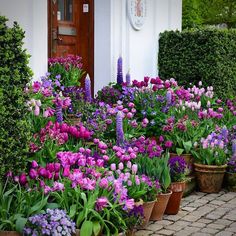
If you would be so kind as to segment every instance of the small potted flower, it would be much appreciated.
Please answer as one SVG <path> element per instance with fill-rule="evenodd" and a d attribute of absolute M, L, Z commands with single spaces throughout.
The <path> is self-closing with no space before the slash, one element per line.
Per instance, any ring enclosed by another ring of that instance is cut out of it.
<path fill-rule="evenodd" d="M 28 218 L 28 221 L 25 226 L 23 232 L 24 235 L 66 235 L 68 236 L 73 235 L 76 233 L 75 224 L 63 210 L 57 209 L 47 209 L 46 212 L 47 213 L 34 215 Z"/>
<path fill-rule="evenodd" d="M 227 166 L 227 158 L 228 158 L 227 154 L 228 132 L 226 128 L 224 128 L 218 133 L 214 132 L 207 136 L 207 138 L 202 138 L 201 143 L 198 148 L 194 151 L 191 152 L 196 160 L 194 164 L 197 181 L 200 191 L 208 193 L 216 193 L 220 191 Z"/>
<path fill-rule="evenodd" d="M 231 191 L 236 192 L 236 155 L 234 155 L 229 161 L 227 164 L 227 168 L 225 176 L 225 183 L 228 190 Z"/>
<path fill-rule="evenodd" d="M 139 156 L 136 160 L 139 166 L 139 173 L 141 174 L 145 174 L 159 182 L 159 186 L 156 186 L 157 190 L 157 194 L 156 196 L 157 200 L 153 208 L 153 210 L 150 219 L 153 220 L 162 220 L 166 207 L 172 192 L 169 189 L 170 183 L 171 185 L 170 170 L 168 164 L 169 157 L 169 153 L 160 157 L 154 157 L 150 158 L 146 156 Z"/>
<path fill-rule="evenodd" d="M 197 121 L 189 119 L 188 116 L 184 116 L 184 117 L 178 120 L 175 120 L 175 118 L 171 117 L 167 119 L 166 123 L 163 127 L 163 130 L 166 138 L 167 138 L 173 142 L 173 144 L 170 149 L 170 158 L 177 156 L 182 156 L 185 160 L 190 170 L 190 173 L 193 169 L 193 165 L 194 159 L 191 154 L 191 151 L 194 150 L 194 143 L 201 139 L 202 134 L 203 136 L 204 131 Z"/>
<path fill-rule="evenodd" d="M 188 172 L 187 163 L 186 163 L 184 158 L 180 156 L 179 156 L 174 157 L 169 159 L 170 173 L 172 183 L 171 184 L 170 188 L 172 192 L 172 195 L 171 195 L 165 211 L 166 214 L 174 215 L 178 213 L 180 206 L 181 200 L 185 189 L 186 181 L 186 176 Z"/>

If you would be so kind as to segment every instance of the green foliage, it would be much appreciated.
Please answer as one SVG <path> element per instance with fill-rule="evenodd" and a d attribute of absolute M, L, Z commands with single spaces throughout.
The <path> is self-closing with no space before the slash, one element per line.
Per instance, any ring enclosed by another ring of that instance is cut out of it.
<path fill-rule="evenodd" d="M 33 214 L 42 213 L 46 206 L 48 197 L 45 196 L 42 191 L 30 191 L 20 187 L 20 185 L 14 184 L 7 181 L 4 185 L 0 183 L 0 231 L 5 230 L 22 232 L 22 231 L 27 221 L 27 218 Z"/>
<path fill-rule="evenodd" d="M 190 28 L 194 28 L 200 26 L 202 22 L 200 15 L 199 6 L 199 0 L 183 0 L 182 17 L 182 29 Z"/>
<path fill-rule="evenodd" d="M 182 19 L 182 29 L 191 28 L 198 28 L 199 26 L 210 25 L 220 25 L 225 24 L 227 28 L 236 28 L 236 0 L 183 0 Z"/>
<path fill-rule="evenodd" d="M 201 19 L 204 24 L 213 25 L 222 24 L 226 24 L 227 28 L 232 28 L 236 27 L 236 1 L 234 0 L 200 0 L 199 3 L 199 11 Z"/>
<path fill-rule="evenodd" d="M 28 150 L 28 143 L 30 135 L 29 132 L 29 126 L 25 116 L 27 109 L 25 105 L 27 95 L 24 92 L 24 87 L 30 80 L 32 74 L 30 69 L 28 66 L 28 61 L 29 57 L 24 49 L 22 48 L 23 44 L 24 33 L 17 23 L 14 23 L 12 28 L 7 27 L 6 24 L 7 18 L 0 16 L 0 131 L 1 135 L 0 140 L 0 181 L 8 170 L 13 170 L 18 171 L 26 166 L 26 157 Z"/>
<path fill-rule="evenodd" d="M 172 31 L 162 33 L 159 40 L 159 55 L 158 60 L 159 74 L 161 78 L 165 79 L 173 77 L 177 80 L 180 85 L 188 85 L 190 82 L 195 84 L 202 79 L 203 86 L 213 86 L 217 95 L 221 98 L 233 97 L 236 96 L 235 84 L 236 82 L 236 62 L 235 58 L 236 44 L 236 30 L 212 30 L 209 29 L 205 30 L 185 31 L 181 32 L 177 31 L 176 32 Z"/>
<path fill-rule="evenodd" d="M 162 192 L 167 192 L 169 187 L 171 183 L 170 170 L 168 163 L 169 157 L 169 153 L 167 153 L 162 156 L 163 157 L 158 157 L 150 158 L 142 155 L 138 156 L 137 161 L 138 167 L 138 171 L 140 175 L 144 174 L 154 179 L 159 180 L 161 186 Z"/>

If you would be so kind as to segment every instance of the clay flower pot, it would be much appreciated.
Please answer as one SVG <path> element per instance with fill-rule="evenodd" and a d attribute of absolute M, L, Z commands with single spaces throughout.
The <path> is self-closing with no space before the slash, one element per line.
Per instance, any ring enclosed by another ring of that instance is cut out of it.
<path fill-rule="evenodd" d="M 226 188 L 230 191 L 236 192 L 236 173 L 234 173 L 226 172 L 225 175 L 225 184 Z"/>
<path fill-rule="evenodd" d="M 156 202 L 156 199 L 155 201 L 147 202 L 143 203 L 143 211 L 144 217 L 142 225 L 141 224 L 140 228 L 144 228 L 148 225 L 150 217 L 152 213 L 153 208 Z"/>
<path fill-rule="evenodd" d="M 170 197 L 172 193 L 172 191 L 167 192 L 169 193 L 162 193 L 158 194 L 156 203 L 155 204 L 153 208 L 152 214 L 151 215 L 150 220 L 158 221 L 162 220 L 163 216 L 165 211 Z"/>
<path fill-rule="evenodd" d="M 227 165 L 215 166 L 217 165 L 205 165 L 194 163 L 198 186 L 199 186 L 199 190 L 202 192 L 209 193 L 217 193 L 221 190 L 222 184 L 224 177 L 224 175 L 226 171 Z"/>
<path fill-rule="evenodd" d="M 189 175 L 193 173 L 193 169 L 194 157 L 190 154 L 183 154 L 179 155 L 175 153 L 170 153 L 170 158 L 177 157 L 175 156 L 180 156 L 184 158 L 185 162 L 186 162 L 189 169 Z"/>
<path fill-rule="evenodd" d="M 179 211 L 180 205 L 184 190 L 185 190 L 186 182 L 184 181 L 182 182 L 175 182 L 171 183 L 170 190 L 171 188 L 172 193 L 170 197 L 166 208 L 165 213 L 171 215 L 176 215 Z"/>
<path fill-rule="evenodd" d="M 0 236 L 20 236 L 21 234 L 16 231 L 0 231 Z"/>

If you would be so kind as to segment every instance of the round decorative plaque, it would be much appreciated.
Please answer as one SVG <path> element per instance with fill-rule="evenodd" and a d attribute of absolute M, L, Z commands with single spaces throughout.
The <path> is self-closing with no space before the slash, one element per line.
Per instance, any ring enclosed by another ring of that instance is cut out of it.
<path fill-rule="evenodd" d="M 128 11 L 129 17 L 131 24 L 135 30 L 141 30 L 145 22 L 147 7 L 147 5 L 146 0 L 127 0 L 128 7 Z"/>

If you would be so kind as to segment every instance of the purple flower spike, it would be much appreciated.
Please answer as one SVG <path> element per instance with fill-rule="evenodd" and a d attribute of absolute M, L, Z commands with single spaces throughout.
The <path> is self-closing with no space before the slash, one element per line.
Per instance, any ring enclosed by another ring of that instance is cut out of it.
<path fill-rule="evenodd" d="M 236 139 L 232 140 L 232 152 L 233 156 L 236 156 Z"/>
<path fill-rule="evenodd" d="M 117 65 L 117 84 L 122 84 L 123 82 L 123 77 L 122 62 L 122 57 L 119 57 Z"/>
<path fill-rule="evenodd" d="M 166 96 L 167 105 L 168 104 L 170 104 L 172 100 L 172 96 L 171 91 L 167 91 Z"/>
<path fill-rule="evenodd" d="M 129 72 L 126 74 L 126 85 L 129 86 L 131 85 L 131 78 Z"/>
<path fill-rule="evenodd" d="M 117 114 L 116 121 L 116 132 L 117 144 L 118 146 L 122 146 L 124 143 L 124 139 L 123 124 L 123 114 L 120 110 Z"/>
<path fill-rule="evenodd" d="M 56 119 L 58 123 L 62 123 L 63 121 L 63 117 L 62 106 L 58 104 L 57 106 L 56 104 L 56 113 L 55 111 L 56 115 Z"/>
<path fill-rule="evenodd" d="M 89 76 L 87 73 L 85 80 L 85 98 L 87 102 L 91 102 L 92 101 L 91 90 L 91 81 Z"/>

